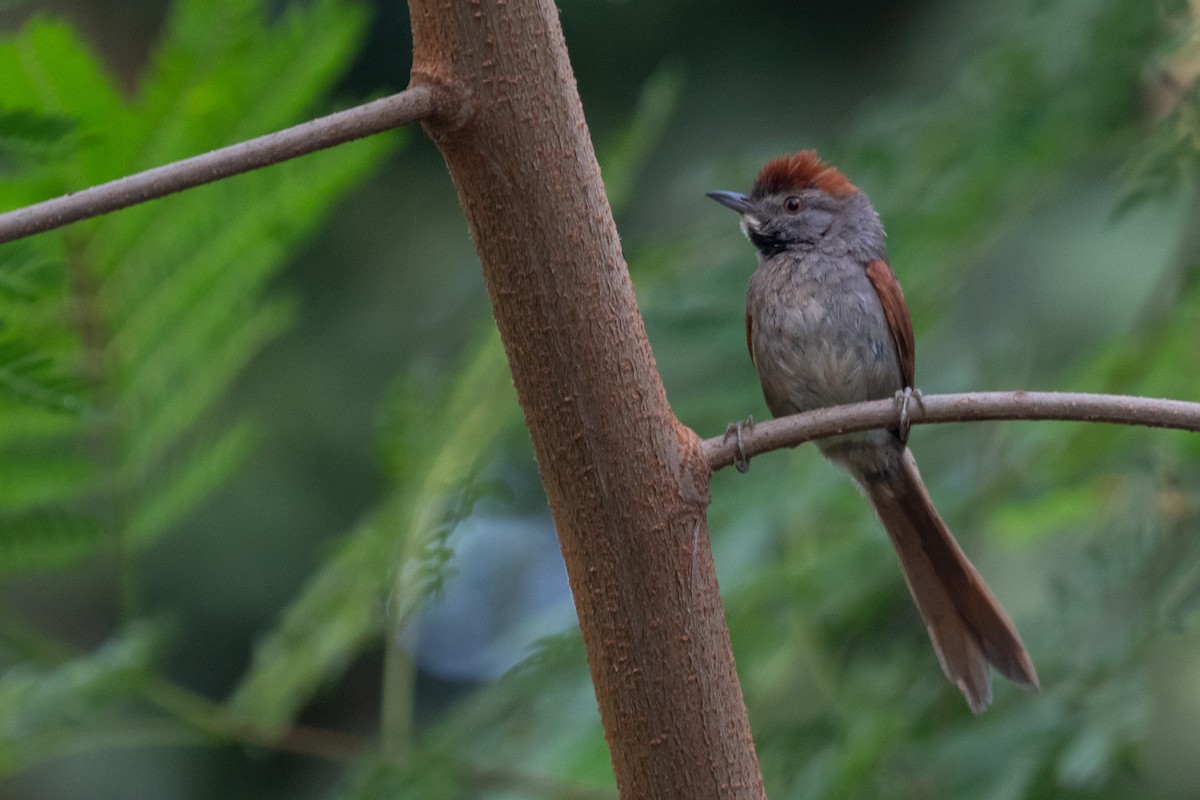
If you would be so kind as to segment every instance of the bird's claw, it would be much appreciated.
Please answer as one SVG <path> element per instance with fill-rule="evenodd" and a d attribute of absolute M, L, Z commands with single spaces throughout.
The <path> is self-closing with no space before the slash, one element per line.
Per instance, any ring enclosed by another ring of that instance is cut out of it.
<path fill-rule="evenodd" d="M 920 390 L 909 386 L 896 392 L 894 396 L 894 402 L 896 403 L 899 416 L 898 434 L 901 441 L 906 443 L 911 426 L 911 420 L 909 414 L 909 406 L 911 401 L 915 400 L 924 411 L 924 401 Z"/>
<path fill-rule="evenodd" d="M 749 458 L 745 452 L 743 438 L 743 429 L 753 429 L 754 421 L 752 416 L 748 416 L 746 420 L 728 424 L 723 441 L 728 441 L 731 435 L 736 436 L 736 451 L 733 464 L 740 473 L 747 473 L 749 466 Z"/>

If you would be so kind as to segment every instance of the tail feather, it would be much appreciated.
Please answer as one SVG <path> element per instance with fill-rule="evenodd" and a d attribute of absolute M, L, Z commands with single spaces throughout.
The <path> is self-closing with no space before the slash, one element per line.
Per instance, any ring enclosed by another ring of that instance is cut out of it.
<path fill-rule="evenodd" d="M 989 663 L 1011 681 L 1026 688 L 1039 688 L 1035 668 L 1015 629 L 938 514 L 928 494 L 911 453 L 905 448 L 895 469 L 883 481 L 879 475 L 859 480 L 889 535 L 901 561 L 906 582 L 923 619 L 944 673 L 963 692 L 972 711 L 979 715 L 992 701 Z"/>

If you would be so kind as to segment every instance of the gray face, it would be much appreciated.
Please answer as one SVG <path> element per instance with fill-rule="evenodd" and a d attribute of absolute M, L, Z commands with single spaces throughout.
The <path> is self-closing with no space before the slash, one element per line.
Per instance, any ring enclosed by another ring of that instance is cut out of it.
<path fill-rule="evenodd" d="M 741 215 L 741 229 L 763 258 L 769 258 L 786 250 L 818 250 L 832 254 L 852 254 L 867 259 L 884 257 L 884 234 L 878 218 L 865 195 L 859 192 L 844 196 L 833 196 L 815 188 L 803 189 L 758 197 L 732 192 L 711 192 L 710 197 Z"/>
<path fill-rule="evenodd" d="M 747 237 L 765 257 L 790 247 L 813 248 L 829 234 L 842 202 L 818 190 L 807 189 L 794 193 L 771 195 L 756 199 L 756 212 L 743 214 L 741 228 Z"/>

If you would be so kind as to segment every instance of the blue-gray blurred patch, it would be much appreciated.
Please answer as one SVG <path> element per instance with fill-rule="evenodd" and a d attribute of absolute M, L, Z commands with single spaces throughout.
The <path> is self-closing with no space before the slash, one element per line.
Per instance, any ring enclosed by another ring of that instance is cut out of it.
<path fill-rule="evenodd" d="M 524 658 L 531 643 L 577 624 L 564 564 L 552 521 L 548 516 L 520 517 L 473 516 L 457 526 L 448 543 L 454 553 L 450 562 L 450 572 L 441 591 L 431 597 L 415 623 L 400 635 L 401 645 L 415 653 L 419 668 L 442 679 L 479 681 L 496 679 Z"/>

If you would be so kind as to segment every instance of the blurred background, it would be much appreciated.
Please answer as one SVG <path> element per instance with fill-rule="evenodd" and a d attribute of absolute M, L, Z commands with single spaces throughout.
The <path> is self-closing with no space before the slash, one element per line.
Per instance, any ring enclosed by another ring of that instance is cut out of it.
<path fill-rule="evenodd" d="M 0 248 L 0 599 L 0 796 L 15 798 L 399 797 L 615 798 L 615 790 L 555 538 L 467 229 L 438 151 L 413 128 Z M 712 189 L 746 190 L 767 158 L 814 146 L 873 198 L 918 334 L 917 384 L 926 393 L 1025 388 L 1196 398 L 1200 387 L 1200 212 L 1195 183 L 1200 145 L 1200 5 L 1162 0 L 925 0 L 783 3 L 561 1 L 561 21 L 658 366 L 678 416 L 703 436 L 719 435 L 731 419 L 768 417 L 744 346 L 744 291 L 755 257 L 730 214 L 703 196 Z M 745 477 L 727 469 L 713 478 L 710 524 L 739 670 L 771 798 L 1186 798 L 1200 795 L 1200 634 L 1200 446 L 1190 434 L 1074 424 L 1007 423 L 918 427 L 910 441 L 937 505 L 1020 629 L 1042 677 L 1039 695 L 998 682 L 994 707 L 976 719 L 941 674 L 882 531 L 850 483 L 808 447 L 759 457 Z M 0 3 L 0 208 L 6 210 L 288 125 L 405 87 L 412 49 L 403 2 L 8 1 Z"/>

